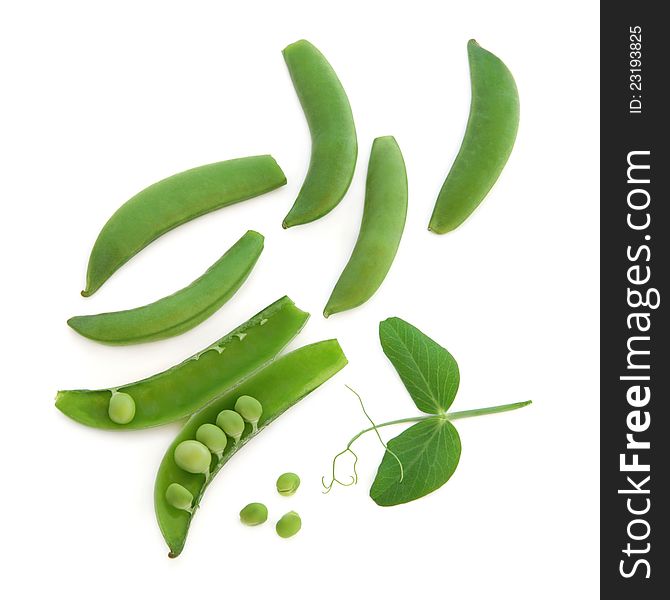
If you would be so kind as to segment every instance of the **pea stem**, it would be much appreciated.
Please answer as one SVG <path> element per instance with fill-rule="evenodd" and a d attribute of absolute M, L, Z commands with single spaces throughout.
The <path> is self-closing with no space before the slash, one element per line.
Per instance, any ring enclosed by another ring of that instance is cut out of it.
<path fill-rule="evenodd" d="M 533 401 L 525 401 L 510 404 L 500 405 L 469 410 L 446 413 L 438 417 L 451 421 L 460 419 L 505 412 L 515 410 L 530 405 Z M 361 431 L 352 438 L 347 445 L 347 449 L 360 437 L 366 433 L 385 427 L 404 423 L 419 422 L 435 417 L 437 415 L 425 415 L 423 416 L 411 417 L 389 421 L 365 429 Z"/>
<path fill-rule="evenodd" d="M 494 406 L 477 409 L 447 413 L 443 416 L 449 421 L 458 419 L 510 411 L 518 409 L 530 405 L 533 401 L 526 401 Z"/>
<path fill-rule="evenodd" d="M 402 463 L 398 457 L 383 440 L 378 430 L 384 427 L 408 423 L 415 423 L 434 418 L 451 421 L 466 418 L 511 411 L 530 405 L 533 401 L 526 401 L 462 411 L 447 413 L 416 416 L 393 420 L 378 424 L 374 423 L 365 409 L 361 396 L 350 387 L 345 386 L 356 395 L 366 416 L 372 425 L 356 434 L 348 443 L 343 451 L 337 454 L 333 459 L 331 481 L 327 485 L 324 477 L 322 477 L 322 483 L 325 489 L 324 493 L 328 493 L 336 482 L 346 487 L 357 483 L 358 477 L 356 466 L 358 462 L 358 455 L 350 448 L 360 437 L 369 432 L 374 431 L 385 449 L 396 459 L 400 468 L 400 483 L 404 477 L 404 469 Z M 353 469 L 354 474 L 348 484 L 336 478 L 336 464 L 338 457 L 350 452 L 354 458 Z"/>

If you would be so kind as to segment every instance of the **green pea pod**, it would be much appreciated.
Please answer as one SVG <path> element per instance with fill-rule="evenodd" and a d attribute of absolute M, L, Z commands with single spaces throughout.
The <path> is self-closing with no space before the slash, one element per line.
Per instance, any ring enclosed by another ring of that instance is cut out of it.
<path fill-rule="evenodd" d="M 110 345 L 126 345 L 153 341 L 172 337 L 188 331 L 208 318 L 233 296 L 246 280 L 262 252 L 264 239 L 260 233 L 250 230 L 199 278 L 186 287 L 169 296 L 147 305 L 123 311 L 73 317 L 68 320 L 68 325 L 85 337 Z"/>
<path fill-rule="evenodd" d="M 486 196 L 500 175 L 511 153 L 516 137 L 519 120 L 519 99 L 516 85 L 512 75 L 503 62 L 493 54 L 479 46 L 475 40 L 470 40 L 467 45 L 471 77 L 471 102 L 469 118 L 461 147 L 440 192 L 429 225 L 429 230 L 442 234 L 455 229 L 465 221 Z"/>
<path fill-rule="evenodd" d="M 287 228 L 317 220 L 329 212 L 341 201 L 348 189 L 354 173 L 358 150 L 356 132 L 351 108 L 345 92 L 334 70 L 319 50 L 306 40 L 300 40 L 286 47 L 283 55 L 309 127 L 312 144 L 309 168 L 301 189 L 292 208 L 283 221 L 283 227 Z"/>
<path fill-rule="evenodd" d="M 339 371 L 348 363 L 336 339 L 327 340 L 300 348 L 276 360 L 192 416 L 167 450 L 157 474 L 154 492 L 155 511 L 159 526 L 170 549 L 170 557 L 177 557 L 183 549 L 193 514 L 199 505 L 207 486 L 218 472 L 238 450 L 284 412 Z M 232 410 L 237 399 L 244 394 L 257 398 L 264 408 L 255 432 L 248 423 L 238 444 L 228 444 L 221 458 L 213 461 L 208 475 L 190 473 L 177 465 L 174 456 L 175 449 L 185 441 L 194 439 L 197 429 L 205 423 L 214 423 L 222 410 Z M 166 496 L 167 490 L 174 483 L 181 485 L 193 495 L 194 500 L 192 510 L 185 510 L 172 505 Z"/>
<path fill-rule="evenodd" d="M 148 428 L 175 421 L 191 414 L 272 360 L 300 331 L 310 316 L 296 307 L 288 297 L 283 297 L 204 350 L 170 369 L 138 382 L 102 390 L 73 390 L 59 391 L 56 398 L 56 407 L 69 417 L 85 425 L 101 429 L 123 430 Z M 134 402 L 134 413 L 128 422 L 124 417 L 132 411 L 124 408 L 120 418 L 110 411 L 110 400 L 120 396 L 126 403 Z"/>
<path fill-rule="evenodd" d="M 403 233 L 407 212 L 408 190 L 406 170 L 402 154 L 396 140 L 390 136 L 375 139 L 372 147 L 367 174 L 364 212 L 359 235 L 351 256 L 338 281 L 324 310 L 324 317 L 359 306 L 368 300 L 381 285 L 391 266 L 395 256 Z"/>
<path fill-rule="evenodd" d="M 266 193 L 285 184 L 287 179 L 276 161 L 268 155 L 235 159 L 202 166 L 171 176 L 148 187 L 122 205 L 105 224 L 94 245 L 88 263 L 86 289 L 82 291 L 82 296 L 91 296 L 117 270 L 151 242 L 174 228 L 195 218 L 220 208 Z"/>

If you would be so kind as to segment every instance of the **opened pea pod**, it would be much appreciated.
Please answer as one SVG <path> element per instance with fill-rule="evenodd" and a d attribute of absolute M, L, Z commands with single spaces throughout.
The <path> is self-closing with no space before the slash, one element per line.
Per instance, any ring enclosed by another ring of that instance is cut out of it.
<path fill-rule="evenodd" d="M 170 369 L 138 382 L 101 390 L 68 390 L 57 392 L 56 407 L 69 417 L 83 424 L 100 429 L 141 429 L 164 424 L 188 416 L 272 360 L 300 331 L 310 315 L 298 308 L 287 296 L 269 306 L 215 343 Z"/>
<path fill-rule="evenodd" d="M 204 321 L 230 299 L 248 278 L 263 249 L 264 238 L 259 232 L 248 231 L 215 263 L 199 278 L 186 287 L 169 296 L 147 305 L 123 311 L 73 317 L 68 320 L 68 325 L 85 337 L 110 345 L 127 345 L 164 339 L 186 332 Z"/>
<path fill-rule="evenodd" d="M 122 266 L 146 246 L 170 230 L 195 218 L 218 209 L 271 191 L 285 184 L 287 179 L 276 161 L 268 155 L 234 159 L 202 166 L 171 176 L 148 187 L 122 205 L 110 218 L 99 233 L 90 255 L 87 270 L 86 287 L 82 292 L 82 296 L 90 296 L 98 289 Z"/>
<path fill-rule="evenodd" d="M 183 549 L 194 512 L 199 505 L 207 486 L 218 472 L 236 452 L 284 412 L 343 368 L 348 362 L 336 340 L 327 340 L 300 348 L 280 358 L 236 386 L 192 416 L 167 450 L 157 474 L 154 492 L 155 511 L 159 526 L 170 549 L 170 557 L 177 557 Z M 195 438 L 203 424 L 221 424 L 220 415 L 235 412 L 235 406 L 242 408 L 248 401 L 238 404 L 239 398 L 254 398 L 261 408 L 254 406 L 253 419 L 259 414 L 255 429 L 249 418 L 237 441 L 231 438 L 220 456 L 212 456 L 214 450 L 203 451 L 204 445 Z"/>
<path fill-rule="evenodd" d="M 469 117 L 462 144 L 438 196 L 429 225 L 429 230 L 441 234 L 454 230 L 465 221 L 483 200 L 496 182 L 507 162 L 515 142 L 519 121 L 519 96 L 513 76 L 504 63 L 496 56 L 483 48 L 474 40 L 470 40 L 467 47 L 471 78 L 471 101 Z"/>

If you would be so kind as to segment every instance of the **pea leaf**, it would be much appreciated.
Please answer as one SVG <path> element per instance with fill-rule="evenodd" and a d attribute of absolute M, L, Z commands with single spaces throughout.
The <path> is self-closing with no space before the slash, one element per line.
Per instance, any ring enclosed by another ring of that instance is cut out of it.
<path fill-rule="evenodd" d="M 409 323 L 397 317 L 393 317 L 381 322 L 379 328 L 380 341 L 384 352 L 398 373 L 415 404 L 421 411 L 431 414 L 446 412 L 455 398 L 459 385 L 460 377 L 457 363 L 449 352 Z"/>
<path fill-rule="evenodd" d="M 415 424 L 387 443 L 388 447 L 397 457 L 403 465 L 403 477 L 400 481 L 400 467 L 395 457 L 386 451 L 370 490 L 370 496 L 379 506 L 392 506 L 412 501 L 426 495 L 442 486 L 456 470 L 461 455 L 461 442 L 457 431 L 450 421 L 439 417 L 432 417 Z"/>

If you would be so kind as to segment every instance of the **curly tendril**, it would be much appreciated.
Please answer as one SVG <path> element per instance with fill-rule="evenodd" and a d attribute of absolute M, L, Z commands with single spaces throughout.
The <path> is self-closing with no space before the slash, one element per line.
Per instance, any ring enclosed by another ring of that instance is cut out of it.
<path fill-rule="evenodd" d="M 348 385 L 345 385 L 358 399 L 364 414 L 371 424 L 373 428 L 363 430 L 351 439 L 344 450 L 339 453 L 332 459 L 331 480 L 327 485 L 323 476 L 322 479 L 322 484 L 325 489 L 324 494 L 330 492 L 335 483 L 347 487 L 354 485 L 358 482 L 358 474 L 356 468 L 358 461 L 358 456 L 351 448 L 352 444 L 363 434 L 371 430 L 374 430 L 380 442 L 386 451 L 397 460 L 400 470 L 400 475 L 399 482 L 402 482 L 404 478 L 404 471 L 402 463 L 399 458 L 388 446 L 383 440 L 378 430 L 378 426 L 371 418 L 366 410 L 361 396 L 352 388 Z M 344 482 L 337 478 L 336 473 L 336 464 L 339 457 L 349 453 L 354 456 L 353 471 L 353 475 L 348 476 L 352 479 L 348 482 Z"/>

